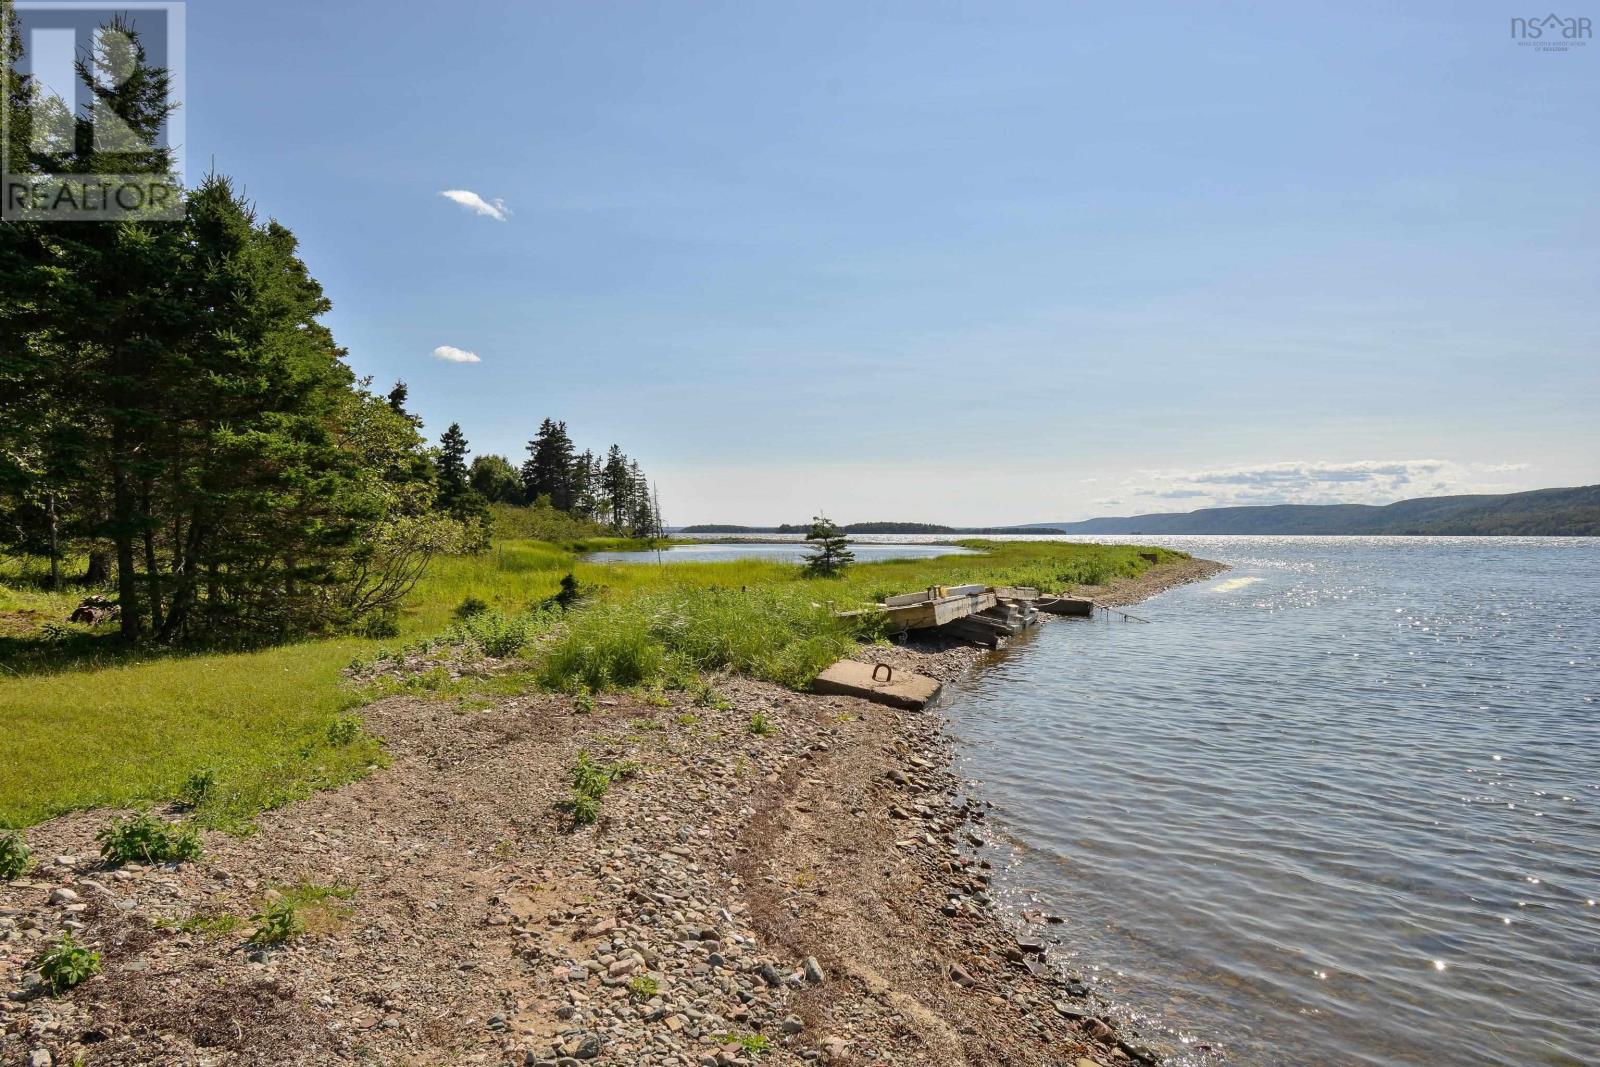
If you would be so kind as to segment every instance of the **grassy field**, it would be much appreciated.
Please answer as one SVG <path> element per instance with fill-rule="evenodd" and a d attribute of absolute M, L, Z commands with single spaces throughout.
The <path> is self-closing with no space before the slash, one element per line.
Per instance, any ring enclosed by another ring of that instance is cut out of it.
<path fill-rule="evenodd" d="M 473 598 L 488 607 L 476 626 L 513 627 L 530 660 L 514 682 L 576 692 L 631 686 L 684 685 L 700 670 L 732 669 L 798 687 L 850 646 L 857 635 L 834 619 L 831 611 L 929 585 L 979 582 L 1031 585 L 1054 591 L 1140 573 L 1154 564 L 1133 547 L 1031 542 L 965 542 L 984 554 L 886 561 L 854 566 L 842 579 L 803 580 L 796 565 L 769 561 L 591 564 L 578 553 L 619 543 L 555 543 L 517 539 L 500 541 L 484 554 L 439 559 L 409 598 L 396 640 L 333 638 L 244 653 L 109 653 L 103 637 L 67 636 L 81 645 L 65 660 L 17 654 L 53 638 L 12 632 L 0 649 L 0 820 L 26 826 L 69 810 L 100 806 L 123 807 L 170 799 L 203 784 L 197 813 L 206 824 L 243 828 L 254 813 L 364 773 L 383 759 L 380 743 L 357 729 L 356 709 L 373 695 L 344 683 L 343 668 L 451 629 L 460 604 Z M 23 574 L 0 572 L 0 611 L 14 622 L 30 609 L 60 620 L 77 595 L 32 593 Z M 572 611 L 537 610 L 574 573 L 587 597 Z"/>

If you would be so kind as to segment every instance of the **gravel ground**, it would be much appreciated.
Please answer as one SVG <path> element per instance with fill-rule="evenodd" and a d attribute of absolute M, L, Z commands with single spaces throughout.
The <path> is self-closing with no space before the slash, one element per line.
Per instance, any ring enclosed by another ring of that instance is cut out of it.
<path fill-rule="evenodd" d="M 251 837 L 207 833 L 201 860 L 176 866 L 102 866 L 93 838 L 112 813 L 78 812 L 28 830 L 38 866 L 0 892 L 0 1063 L 45 1067 L 69 1064 L 622 1064 L 727 1067 L 740 1064 L 1107 1065 L 1160 1061 L 1163 1050 L 1113 1029 L 1095 995 L 1078 977 L 1052 966 L 1028 928 L 1010 928 L 990 906 L 981 805 L 961 792 L 937 714 L 899 712 L 853 699 L 800 694 L 741 678 L 717 679 L 724 706 L 655 706 L 627 697 L 601 698 L 588 713 L 563 696 L 532 694 L 469 710 L 452 703 L 393 698 L 364 709 L 369 730 L 384 738 L 394 763 L 364 779 L 261 817 Z M 307 909 L 308 932 L 273 950 L 250 945 L 251 918 L 267 900 L 312 884 L 349 892 Z M 104 972 L 59 998 L 45 995 L 31 960 L 67 928 L 103 954 Z M 602 762 L 633 761 L 637 772 L 612 784 L 593 826 L 574 827 L 561 806 L 580 749 Z M 896 647 L 863 654 L 948 679 L 979 662 L 979 650 Z M 1122 604 L 1220 568 L 1199 561 L 1094 595 Z M 773 726 L 763 737 L 750 732 L 757 711 Z"/>

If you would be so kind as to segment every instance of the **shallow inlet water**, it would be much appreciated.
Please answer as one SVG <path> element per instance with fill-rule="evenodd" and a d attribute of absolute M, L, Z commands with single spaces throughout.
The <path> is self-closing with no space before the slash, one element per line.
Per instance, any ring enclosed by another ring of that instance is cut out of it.
<path fill-rule="evenodd" d="M 802 540 L 797 537 L 782 543 L 745 543 L 731 542 L 675 545 L 656 552 L 595 552 L 585 557 L 589 562 L 606 563 L 646 563 L 667 562 L 716 562 L 746 559 L 758 559 L 797 563 L 803 560 L 812 548 Z M 972 554 L 969 550 L 955 546 L 926 543 L 859 542 L 852 540 L 850 547 L 858 562 L 904 558 L 928 558 L 940 555 L 957 555 Z"/>
<path fill-rule="evenodd" d="M 1264 1065 L 1575 1065 L 1600 1063 L 1600 611 L 1600 539 L 1185 538 L 1144 538 L 1232 564 L 1234 570 L 1131 609 L 1152 623 L 1054 622 L 948 693 L 943 708 L 960 740 L 962 770 L 995 805 L 989 833 L 1000 840 L 1006 906 L 1045 908 L 1068 921 L 1045 929 L 1062 943 L 1057 958 L 1088 975 L 1139 1020 L 1185 1039 L 1183 1062 Z"/>

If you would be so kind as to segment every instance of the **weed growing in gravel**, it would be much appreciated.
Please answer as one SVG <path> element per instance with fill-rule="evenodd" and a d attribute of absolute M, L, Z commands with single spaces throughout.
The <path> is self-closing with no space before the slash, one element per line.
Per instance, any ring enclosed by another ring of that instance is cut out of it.
<path fill-rule="evenodd" d="M 719 711 L 726 711 L 732 708 L 732 703 L 709 683 L 703 680 L 698 680 L 690 686 L 696 705 Z"/>
<path fill-rule="evenodd" d="M 587 750 L 580 750 L 571 772 L 573 791 L 571 797 L 561 803 L 577 826 L 591 825 L 597 820 L 601 801 L 613 782 L 633 776 L 639 768 L 637 763 L 627 760 L 603 764 L 594 761 Z"/>
<path fill-rule="evenodd" d="M 771 1046 L 769 1039 L 764 1035 L 752 1033 L 733 1035 L 734 1042 L 738 1044 L 744 1052 L 752 1056 L 758 1056 L 770 1050 Z"/>
<path fill-rule="evenodd" d="M 654 978 L 647 975 L 633 977 L 628 984 L 629 993 L 634 997 L 641 1000 L 647 1000 L 658 995 L 660 988 L 659 982 Z"/>
<path fill-rule="evenodd" d="M 48 949 L 38 958 L 37 963 L 41 976 L 53 995 L 59 995 L 98 973 L 101 968 L 101 958 L 99 953 L 78 942 L 68 930 L 55 945 Z"/>
<path fill-rule="evenodd" d="M 195 934 L 207 938 L 217 938 L 226 936 L 235 932 L 244 924 L 244 920 L 239 916 L 228 913 L 198 913 L 175 923 L 167 923 L 167 927 L 181 933 Z"/>
<path fill-rule="evenodd" d="M 699 717 L 691 713 L 687 713 L 676 716 L 675 721 L 679 726 L 692 727 L 698 725 L 699 721 Z"/>
<path fill-rule="evenodd" d="M 6 881 L 20 877 L 29 868 L 31 861 L 31 853 L 21 835 L 13 832 L 0 833 L 0 881 Z"/>
<path fill-rule="evenodd" d="M 262 910 L 252 917 L 255 927 L 250 939 L 252 944 L 263 947 L 281 944 L 305 932 L 305 924 L 294 904 L 285 898 L 269 902 Z"/>
<path fill-rule="evenodd" d="M 596 702 L 594 697 L 587 687 L 582 687 L 574 694 L 574 712 L 580 714 L 592 714 L 596 707 Z"/>
<path fill-rule="evenodd" d="M 300 922 L 302 931 L 316 935 L 330 934 L 342 925 L 352 913 L 355 890 L 347 886 L 302 882 L 294 885 L 278 887 L 276 900 L 291 908 Z"/>
<path fill-rule="evenodd" d="M 117 819 L 97 834 L 96 839 L 101 844 L 101 855 L 108 863 L 117 864 L 132 862 L 158 863 L 180 862 L 198 859 L 202 851 L 198 832 L 192 825 L 165 822 L 146 812 L 126 819 Z"/>
<path fill-rule="evenodd" d="M 751 735 L 759 737 L 765 737 L 775 732 L 775 727 L 770 718 L 762 712 L 757 711 L 752 713 L 749 721 L 748 728 Z"/>

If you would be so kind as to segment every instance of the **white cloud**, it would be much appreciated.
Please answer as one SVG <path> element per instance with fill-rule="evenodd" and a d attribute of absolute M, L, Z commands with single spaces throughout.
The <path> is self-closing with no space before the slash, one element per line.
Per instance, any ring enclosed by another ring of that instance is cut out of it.
<path fill-rule="evenodd" d="M 476 353 L 453 346 L 447 345 L 441 345 L 433 350 L 433 356 L 443 361 L 464 364 L 480 363 L 481 359 Z"/>
<path fill-rule="evenodd" d="M 502 199 L 486 200 L 477 193 L 467 190 L 447 190 L 440 192 L 440 195 L 480 215 L 490 217 L 498 221 L 506 222 L 512 213 Z"/>

